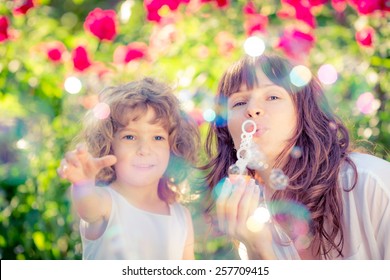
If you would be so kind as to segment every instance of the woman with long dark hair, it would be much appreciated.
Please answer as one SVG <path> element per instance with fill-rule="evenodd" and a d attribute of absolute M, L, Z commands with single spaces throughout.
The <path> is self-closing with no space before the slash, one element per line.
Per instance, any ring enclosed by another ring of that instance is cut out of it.
<path fill-rule="evenodd" d="M 290 74 L 294 66 L 290 61 L 278 56 L 265 54 L 255 58 L 246 56 L 234 64 L 223 74 L 218 87 L 217 100 L 218 117 L 211 125 L 206 143 L 206 151 L 212 160 L 203 168 L 209 172 L 206 177 L 210 198 L 214 198 L 209 205 L 208 212 L 215 208 L 220 230 L 244 245 L 248 258 L 275 259 L 390 259 L 390 163 L 368 154 L 353 152 L 346 127 L 330 110 L 320 84 L 314 76 L 304 86 L 297 86 L 292 82 Z M 237 152 L 242 142 L 242 124 L 247 120 L 253 121 L 249 130 L 254 129 L 252 141 L 264 157 L 263 168 L 247 168 L 248 179 L 238 179 L 228 173 L 229 167 L 237 162 Z M 260 203 L 264 205 L 270 215 L 269 221 L 260 223 L 254 214 Z M 274 176 L 288 179 L 288 185 L 275 187 Z"/>

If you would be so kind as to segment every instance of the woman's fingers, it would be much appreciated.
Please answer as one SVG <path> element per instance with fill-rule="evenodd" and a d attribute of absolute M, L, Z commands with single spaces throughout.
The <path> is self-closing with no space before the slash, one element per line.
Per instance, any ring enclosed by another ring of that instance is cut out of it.
<path fill-rule="evenodd" d="M 248 217 L 254 214 L 255 210 L 258 208 L 260 201 L 260 189 L 261 187 L 254 182 L 253 181 L 254 189 L 253 194 L 251 199 L 249 203 L 248 216 Z"/>
<path fill-rule="evenodd" d="M 240 201 L 239 204 L 237 216 L 237 222 L 240 227 L 246 227 L 246 222 L 248 218 L 252 213 L 253 215 L 254 208 L 252 211 L 252 203 L 253 205 L 255 187 L 256 187 L 254 179 L 250 179 L 248 185 L 247 185 Z"/>
<path fill-rule="evenodd" d="M 225 205 L 225 209 L 227 224 L 227 234 L 231 236 L 235 236 L 236 229 L 237 223 L 237 214 L 239 211 L 239 204 L 241 200 L 245 190 L 246 184 L 245 180 L 241 177 L 234 183 L 234 187 L 230 196 L 227 200 Z"/>
<path fill-rule="evenodd" d="M 226 202 L 231 193 L 232 189 L 232 184 L 229 178 L 226 178 L 224 182 L 219 195 L 216 202 L 216 207 L 218 222 L 218 224 L 220 231 L 225 232 L 226 230 Z"/>

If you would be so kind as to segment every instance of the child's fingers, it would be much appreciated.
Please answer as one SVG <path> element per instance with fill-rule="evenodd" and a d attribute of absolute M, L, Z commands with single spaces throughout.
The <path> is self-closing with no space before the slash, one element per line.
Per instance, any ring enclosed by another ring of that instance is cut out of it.
<path fill-rule="evenodd" d="M 76 167 L 80 167 L 80 160 L 78 156 L 76 155 L 75 151 L 70 151 L 72 152 L 67 152 L 64 157 L 67 163 L 67 164 L 72 165 Z"/>
<path fill-rule="evenodd" d="M 102 169 L 103 168 L 108 167 L 113 165 L 117 162 L 117 158 L 113 155 L 108 155 L 100 158 L 96 158 L 95 160 L 95 164 L 98 170 Z"/>
<path fill-rule="evenodd" d="M 65 159 L 62 159 L 60 163 L 60 165 L 57 169 L 57 173 L 61 178 L 65 179 L 67 178 L 66 174 L 68 167 L 68 165 Z"/>
<path fill-rule="evenodd" d="M 80 143 L 76 145 L 76 152 L 81 154 L 82 153 L 86 153 L 88 151 L 87 148 L 86 144 L 84 143 Z"/>

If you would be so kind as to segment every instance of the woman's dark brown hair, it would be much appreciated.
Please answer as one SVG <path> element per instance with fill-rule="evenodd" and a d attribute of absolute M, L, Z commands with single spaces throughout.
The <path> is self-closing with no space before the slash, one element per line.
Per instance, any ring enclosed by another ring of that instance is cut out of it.
<path fill-rule="evenodd" d="M 254 58 L 246 56 L 231 66 L 223 75 L 219 83 L 216 100 L 218 117 L 211 124 L 206 141 L 206 152 L 210 158 L 209 163 L 202 167 L 209 172 L 205 177 L 211 195 L 212 190 L 222 178 L 226 177 L 229 166 L 237 161 L 233 141 L 228 130 L 226 121 L 227 99 L 232 93 L 238 92 L 241 85 L 245 85 L 249 89 L 256 88 L 258 81 L 256 71 L 261 70 L 275 84 L 284 88 L 292 97 L 297 113 L 297 127 L 294 135 L 282 152 L 277 158 L 273 168 L 281 168 L 291 181 L 289 185 L 284 191 L 276 191 L 272 196 L 272 201 L 290 201 L 305 206 L 311 215 L 310 228 L 314 243 L 319 244 L 313 253 L 328 259 L 331 251 L 336 250 L 342 256 L 344 238 L 341 218 L 343 209 L 338 182 L 338 175 L 343 162 L 349 163 L 355 171 L 355 182 L 353 186 L 343 186 L 346 191 L 351 190 L 356 183 L 357 177 L 356 167 L 348 157 L 349 145 L 349 135 L 347 129 L 337 117 L 333 115 L 329 107 L 319 81 L 313 76 L 309 83 L 302 87 L 298 87 L 291 83 L 289 75 L 294 66 L 288 60 L 278 56 L 265 54 L 259 57 Z M 290 150 L 295 146 L 303 148 L 301 157 L 290 157 Z M 212 208 L 213 204 L 211 201 L 208 211 Z M 281 167 L 283 162 L 287 163 Z M 254 175 L 253 171 L 249 172 Z"/>

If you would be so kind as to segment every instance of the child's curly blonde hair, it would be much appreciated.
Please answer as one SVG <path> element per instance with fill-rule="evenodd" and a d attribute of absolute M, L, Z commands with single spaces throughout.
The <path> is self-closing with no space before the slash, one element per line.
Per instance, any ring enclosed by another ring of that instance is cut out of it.
<path fill-rule="evenodd" d="M 134 81 L 127 84 L 106 88 L 99 95 L 99 101 L 107 104 L 110 109 L 110 117 L 103 119 L 99 119 L 95 117 L 92 110 L 87 111 L 84 122 L 84 128 L 82 132 L 77 138 L 77 142 L 84 141 L 89 151 L 95 157 L 100 157 L 113 154 L 112 143 L 116 132 L 120 129 L 128 125 L 129 121 L 138 119 L 140 116 L 144 115 L 149 108 L 154 110 L 156 117 L 155 121 L 163 126 L 168 132 L 171 152 L 169 164 L 167 169 L 160 181 L 158 187 L 158 193 L 160 198 L 169 203 L 176 201 L 179 197 L 179 184 L 183 182 L 188 176 L 191 166 L 194 166 L 197 160 L 198 146 L 200 141 L 198 129 L 195 123 L 181 110 L 179 101 L 175 96 L 172 89 L 167 85 L 150 78 L 144 78 L 138 81 Z M 98 174 L 96 180 L 101 183 L 108 184 L 112 183 L 116 178 L 115 168 L 113 166 L 102 169 Z"/>

